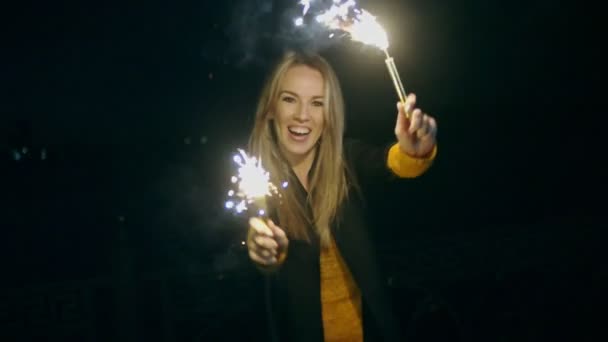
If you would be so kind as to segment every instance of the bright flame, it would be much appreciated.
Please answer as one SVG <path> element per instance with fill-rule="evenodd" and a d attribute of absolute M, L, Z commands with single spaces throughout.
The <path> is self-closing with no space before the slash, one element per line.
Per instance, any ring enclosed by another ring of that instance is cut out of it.
<path fill-rule="evenodd" d="M 357 4 L 356 0 L 333 0 L 333 3 L 329 9 L 316 16 L 316 20 L 330 29 L 343 31 L 349 34 L 352 40 L 358 41 L 364 44 L 376 46 L 380 49 L 384 50 L 388 49 L 389 44 L 387 35 L 381 25 L 377 22 L 375 17 L 365 10 L 356 8 Z M 310 4 L 311 0 L 300 0 L 300 4 L 304 6 L 301 17 L 296 18 L 294 22 L 296 26 L 301 26 L 304 21 L 304 17 L 310 8 Z M 329 37 L 331 38 L 335 35 L 331 33 Z"/>
<path fill-rule="evenodd" d="M 261 164 L 255 157 L 248 157 L 243 150 L 239 150 L 244 160 L 237 160 L 235 157 L 235 162 L 240 166 L 238 170 L 238 179 L 240 180 L 238 188 L 248 199 L 261 198 L 271 194 L 270 189 L 269 173 L 264 170 Z"/>
<path fill-rule="evenodd" d="M 369 45 L 373 45 L 383 50 L 388 49 L 389 45 L 387 34 L 380 24 L 377 22 L 375 17 L 365 10 L 362 10 L 350 27 L 346 27 L 345 30 L 350 33 L 352 39 Z"/>
<path fill-rule="evenodd" d="M 303 11 L 303 15 L 304 17 L 310 8 L 310 4 L 311 0 L 300 0 L 299 4 L 300 4 L 304 6 Z"/>
<path fill-rule="evenodd" d="M 300 0 L 299 4 L 303 6 L 303 8 L 302 17 L 299 17 L 294 20 L 294 25 L 300 27 L 298 26 L 302 26 L 304 22 L 304 18 L 302 18 L 306 15 L 310 8 L 310 2 L 313 0 Z"/>
<path fill-rule="evenodd" d="M 354 0 L 348 0 L 347 2 L 338 5 L 339 1 L 334 1 L 334 3 L 329 10 L 317 15 L 316 20 L 321 23 L 322 23 L 331 28 L 337 29 L 341 28 L 340 21 L 347 21 L 349 20 L 348 16 L 352 6 L 353 8 L 356 4 Z"/>
<path fill-rule="evenodd" d="M 237 185 L 236 191 L 232 189 L 228 191 L 228 197 L 238 197 L 237 201 L 231 200 L 227 201 L 225 207 L 228 209 L 234 209 L 238 213 L 248 210 L 248 204 L 259 204 L 265 201 L 266 196 L 279 195 L 278 190 L 275 185 L 270 182 L 270 176 L 268 172 L 264 170 L 261 161 L 254 157 L 248 156 L 245 151 L 239 148 L 239 154 L 233 156 L 233 161 L 239 166 L 238 171 L 238 176 L 231 176 L 231 182 Z M 262 216 L 266 214 L 265 210 L 259 208 L 258 214 Z M 286 186 L 286 181 L 283 185 Z"/>
<path fill-rule="evenodd" d="M 327 27 L 334 30 L 341 30 L 350 34 L 352 40 L 358 41 L 368 45 L 372 45 L 384 50 L 388 49 L 389 45 L 387 34 L 380 24 L 377 21 L 375 17 L 365 10 L 356 8 L 356 0 L 347 0 L 341 4 L 341 0 L 334 0 L 331 8 L 316 16 L 316 21 L 323 24 Z"/>

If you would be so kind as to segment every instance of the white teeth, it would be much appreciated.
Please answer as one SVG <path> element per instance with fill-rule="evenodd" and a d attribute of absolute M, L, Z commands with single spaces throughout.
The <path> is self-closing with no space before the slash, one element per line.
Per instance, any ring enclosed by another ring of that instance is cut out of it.
<path fill-rule="evenodd" d="M 310 129 L 301 127 L 288 127 L 289 131 L 293 133 L 298 134 L 304 135 L 310 133 L 311 131 Z"/>

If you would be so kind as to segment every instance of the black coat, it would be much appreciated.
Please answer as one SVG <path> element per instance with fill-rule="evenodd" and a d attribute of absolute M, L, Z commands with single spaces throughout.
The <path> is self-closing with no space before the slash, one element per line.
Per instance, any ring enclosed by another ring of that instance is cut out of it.
<path fill-rule="evenodd" d="M 357 141 L 345 141 L 345 159 L 351 170 L 352 176 L 364 191 L 360 192 L 351 187 L 348 200 L 343 204 L 339 212 L 340 226 L 334 223 L 331 228 L 338 248 L 344 260 L 348 266 L 362 295 L 363 325 L 365 341 L 399 341 L 400 333 L 388 291 L 386 279 L 382 277 L 381 272 L 378 266 L 369 229 L 378 229 L 369 225 L 367 206 L 363 195 L 368 188 L 381 181 L 396 177 L 386 166 L 388 148 L 372 148 Z M 320 288 L 320 247 L 318 239 L 310 242 L 290 240 L 288 256 L 283 265 L 274 273 L 267 276 L 266 283 L 266 292 L 271 333 L 278 341 L 323 341 L 323 330 Z M 306 192 L 297 179 L 290 184 L 296 187 L 302 201 L 306 199 Z"/>

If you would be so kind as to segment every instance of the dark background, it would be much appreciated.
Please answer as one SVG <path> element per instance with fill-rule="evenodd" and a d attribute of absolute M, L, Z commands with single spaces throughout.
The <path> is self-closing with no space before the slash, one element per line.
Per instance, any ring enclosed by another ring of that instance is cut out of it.
<path fill-rule="evenodd" d="M 396 97 L 380 52 L 343 38 L 327 39 L 327 32 L 291 26 L 298 1 L 251 0 L 247 1 L 117 2 L 22 2 L 4 5 L 0 94 L 0 264 L 2 272 L 0 331 L 3 340 L 120 341 L 208 341 L 265 338 L 261 280 L 248 261 L 242 241 L 246 231 L 223 210 L 224 195 L 232 169 L 231 154 L 245 144 L 260 88 L 271 62 L 286 46 L 319 50 L 333 64 L 341 80 L 347 105 L 347 135 L 380 145 L 392 142 Z M 379 17 L 389 35 L 391 50 L 407 91 L 417 93 L 419 106 L 438 120 L 439 155 L 434 167 L 421 178 L 387 187 L 374 208 L 378 218 L 378 246 L 410 341 L 488 341 L 601 340 L 606 300 L 605 234 L 604 123 L 605 105 L 597 85 L 604 80 L 603 39 L 600 33 L 599 9 L 571 1 L 492 1 L 361 1 L 360 5 Z"/>

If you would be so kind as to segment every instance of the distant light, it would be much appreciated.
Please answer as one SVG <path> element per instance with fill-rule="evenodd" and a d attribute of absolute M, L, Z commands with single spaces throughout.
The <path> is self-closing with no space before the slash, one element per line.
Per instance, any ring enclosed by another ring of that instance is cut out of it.
<path fill-rule="evenodd" d="M 230 190 L 228 193 L 228 196 L 232 197 L 233 195 L 234 197 L 235 191 L 234 190 Z"/>
<path fill-rule="evenodd" d="M 200 144 L 206 144 L 208 140 L 209 139 L 205 136 L 201 136 L 200 140 Z"/>
<path fill-rule="evenodd" d="M 234 202 L 230 201 L 228 201 L 225 203 L 225 207 L 228 209 L 232 209 L 234 206 Z"/>
<path fill-rule="evenodd" d="M 247 243 L 245 241 L 241 241 L 241 245 L 245 245 Z"/>
<path fill-rule="evenodd" d="M 304 18 L 300 17 L 294 20 L 296 21 L 294 22 L 296 26 L 302 26 L 303 24 L 303 19 Z"/>
<path fill-rule="evenodd" d="M 333 33 L 332 32 L 329 36 L 329 38 L 333 38 L 335 34 Z"/>
<path fill-rule="evenodd" d="M 288 184 L 287 180 L 286 182 L 285 180 L 282 184 L 283 189 L 284 188 L 287 188 Z"/>
<path fill-rule="evenodd" d="M 15 150 L 13 150 L 12 153 L 13 159 L 16 161 L 20 161 L 22 158 L 21 153 L 19 151 Z"/>
<path fill-rule="evenodd" d="M 233 183 L 237 183 L 238 182 L 238 178 L 236 176 L 232 176 L 231 178 L 231 182 Z"/>
<path fill-rule="evenodd" d="M 262 209 L 259 210 L 259 215 L 262 216 L 266 215 L 265 214 L 265 211 Z"/>
<path fill-rule="evenodd" d="M 240 164 L 241 162 L 242 164 L 242 159 L 239 155 L 235 155 L 233 158 L 233 159 L 235 162 Z"/>

